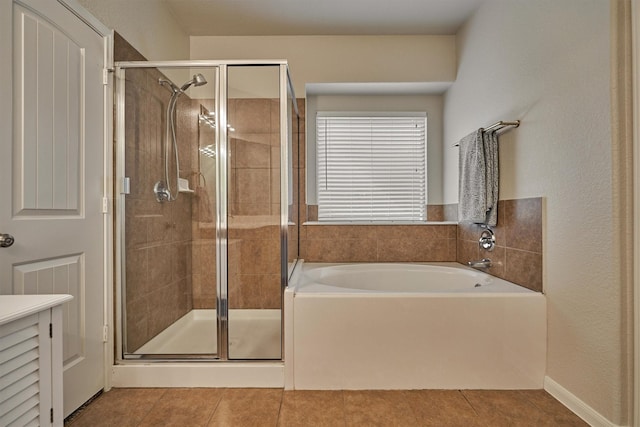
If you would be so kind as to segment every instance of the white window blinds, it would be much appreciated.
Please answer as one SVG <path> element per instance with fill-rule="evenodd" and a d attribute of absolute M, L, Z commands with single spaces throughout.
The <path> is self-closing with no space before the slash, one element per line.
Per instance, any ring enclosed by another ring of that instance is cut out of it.
<path fill-rule="evenodd" d="M 426 187 L 426 116 L 351 116 L 331 115 L 318 113 L 316 125 L 318 213 L 318 221 L 425 221 Z"/>

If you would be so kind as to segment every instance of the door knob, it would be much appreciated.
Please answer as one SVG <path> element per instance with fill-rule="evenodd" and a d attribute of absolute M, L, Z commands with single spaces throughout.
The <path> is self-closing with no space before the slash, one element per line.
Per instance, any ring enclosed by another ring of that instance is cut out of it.
<path fill-rule="evenodd" d="M 9 247 L 13 244 L 15 240 L 14 237 L 9 234 L 4 234 L 0 233 L 0 247 L 5 248 L 5 247 Z"/>

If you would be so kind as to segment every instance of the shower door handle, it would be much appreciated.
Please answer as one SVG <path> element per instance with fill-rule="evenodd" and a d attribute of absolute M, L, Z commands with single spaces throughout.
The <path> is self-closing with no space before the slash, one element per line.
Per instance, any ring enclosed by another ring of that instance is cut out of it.
<path fill-rule="evenodd" d="M 15 240 L 14 237 L 9 234 L 4 234 L 0 233 L 0 248 L 4 248 L 12 246 Z"/>

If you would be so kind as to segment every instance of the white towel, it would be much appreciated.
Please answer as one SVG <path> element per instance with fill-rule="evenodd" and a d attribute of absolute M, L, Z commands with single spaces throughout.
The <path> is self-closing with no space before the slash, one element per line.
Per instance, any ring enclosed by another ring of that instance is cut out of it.
<path fill-rule="evenodd" d="M 459 143 L 459 191 L 458 218 L 460 222 L 484 223 L 486 219 L 487 207 L 486 164 L 482 128 L 464 137 Z"/>

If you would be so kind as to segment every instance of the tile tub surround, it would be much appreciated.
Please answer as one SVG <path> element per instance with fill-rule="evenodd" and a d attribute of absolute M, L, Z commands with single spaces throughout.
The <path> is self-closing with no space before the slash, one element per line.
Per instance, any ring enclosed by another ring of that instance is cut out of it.
<path fill-rule="evenodd" d="M 494 265 L 486 272 L 538 292 L 542 292 L 542 198 L 500 200 L 498 224 L 494 229 L 497 247 L 491 252 L 479 249 L 478 240 L 483 229 L 477 225 L 468 223 L 428 225 L 302 225 L 300 231 L 300 257 L 308 262 L 421 262 L 454 261 L 464 264 L 471 260 L 490 258 Z M 433 208 L 436 213 L 443 213 L 449 220 L 456 211 L 456 203 Z M 317 206 L 311 205 L 306 207 L 308 221 L 316 218 Z"/>
<path fill-rule="evenodd" d="M 542 210 L 543 202 L 542 198 L 528 198 L 513 200 L 500 200 L 498 208 L 498 225 L 492 229 L 495 233 L 496 247 L 490 252 L 479 248 L 478 240 L 483 229 L 479 225 L 466 223 L 458 224 L 457 261 L 465 265 L 470 260 L 477 260 L 485 258 L 492 259 L 493 266 L 485 272 L 535 291 L 543 292 L 542 269 Z"/>
<path fill-rule="evenodd" d="M 437 262 L 456 261 L 456 224 L 418 225 L 329 225 L 315 224 L 301 226 L 300 237 L 300 257 L 307 262 L 325 262 L 329 263 L 350 262 Z"/>

